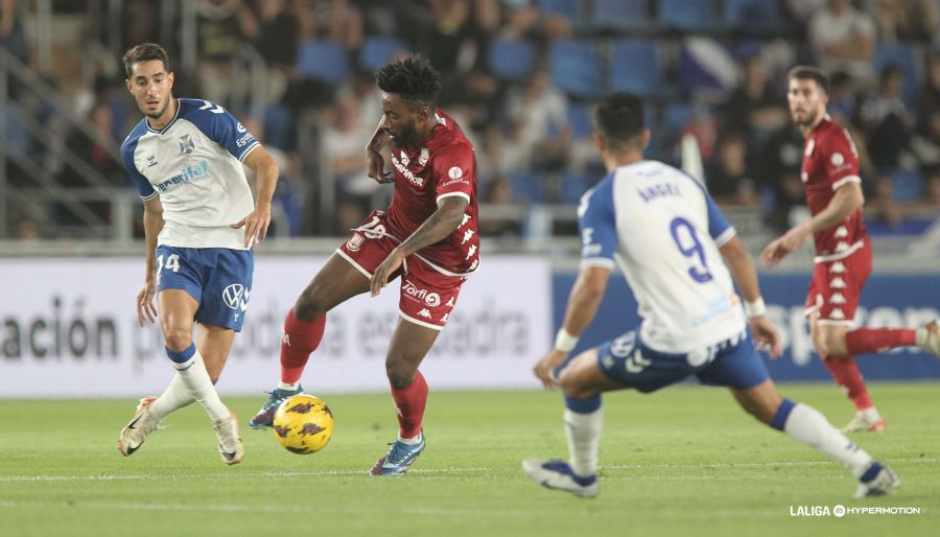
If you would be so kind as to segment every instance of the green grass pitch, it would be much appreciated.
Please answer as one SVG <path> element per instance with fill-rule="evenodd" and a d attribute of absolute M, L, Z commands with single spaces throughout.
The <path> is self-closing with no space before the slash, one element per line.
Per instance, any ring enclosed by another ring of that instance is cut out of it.
<path fill-rule="evenodd" d="M 685 386 L 646 396 L 628 392 L 605 396 L 605 433 L 601 448 L 601 494 L 590 501 L 539 488 L 523 477 L 519 463 L 525 457 L 565 455 L 560 395 L 546 392 L 431 392 L 426 419 L 428 448 L 406 477 L 372 479 L 365 473 L 396 433 L 393 406 L 387 394 L 325 396 L 338 421 L 332 443 L 318 455 L 298 456 L 280 449 L 270 431 L 242 430 L 248 455 L 240 466 L 224 467 L 215 450 L 214 436 L 201 409 L 195 405 L 177 413 L 131 458 L 122 458 L 115 449 L 116 436 L 134 409 L 131 400 L 45 401 L 0 401 L 0 534 L 5 537 L 48 536 L 447 536 L 630 536 L 935 535 L 940 525 L 940 384 L 873 384 L 871 390 L 889 424 L 887 433 L 854 435 L 854 439 L 901 474 L 903 485 L 897 494 L 883 499 L 850 500 L 855 484 L 844 469 L 743 414 L 724 390 Z M 815 405 L 838 426 L 848 420 L 852 409 L 836 387 L 822 384 L 781 387 L 786 396 Z M 791 508 L 846 505 L 919 507 L 919 515 L 866 515 L 793 517 Z M 260 397 L 227 399 L 244 422 L 262 401 Z"/>

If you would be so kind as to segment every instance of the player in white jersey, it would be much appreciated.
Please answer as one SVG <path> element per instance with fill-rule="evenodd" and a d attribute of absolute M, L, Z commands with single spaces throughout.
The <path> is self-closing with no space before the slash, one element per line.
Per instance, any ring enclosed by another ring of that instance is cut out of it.
<path fill-rule="evenodd" d="M 216 431 L 220 455 L 225 464 L 237 464 L 244 456 L 236 417 L 221 401 L 214 387 L 227 358 L 237 332 L 241 329 L 250 293 L 253 270 L 252 246 L 265 238 L 270 221 L 272 199 L 279 172 L 276 163 L 248 130 L 222 107 L 203 100 L 173 98 L 174 77 L 166 51 L 157 44 L 145 43 L 132 48 L 123 56 L 127 87 L 144 117 L 120 147 L 125 166 L 143 201 L 146 245 L 145 283 L 136 300 L 140 325 L 159 319 L 167 354 L 177 372 L 161 397 L 142 399 L 132 420 L 121 430 L 117 449 L 127 457 L 136 451 L 165 415 L 196 400 L 204 407 Z M 258 201 L 255 205 L 242 163 L 256 173 Z M 195 345 L 193 339 L 194 323 L 198 328 Z"/>
<path fill-rule="evenodd" d="M 734 230 L 701 185 L 680 171 L 659 162 L 643 160 L 642 154 L 651 134 L 643 126 L 643 106 L 639 98 L 619 93 L 604 100 L 595 112 L 595 141 L 610 174 L 584 196 L 578 211 L 583 243 L 583 261 L 552 351 L 535 365 L 534 372 L 546 387 L 561 387 L 566 399 L 564 419 L 570 454 L 569 461 L 530 459 L 523 462 L 525 474 L 541 485 L 587 497 L 597 495 L 597 456 L 602 423 L 601 392 L 632 388 L 647 394 L 694 375 L 703 383 L 728 387 L 741 406 L 754 417 L 848 466 L 860 483 L 855 496 L 882 495 L 899 484 L 898 476 L 852 443 L 813 408 L 780 397 L 747 331 L 775 357 L 780 353 L 779 333 L 766 317 L 753 263 Z M 615 260 L 623 272 L 637 300 L 642 321 L 638 329 L 567 360 L 568 354 L 592 319 L 603 297 Z M 744 309 L 735 291 L 734 283 L 744 297 Z"/>

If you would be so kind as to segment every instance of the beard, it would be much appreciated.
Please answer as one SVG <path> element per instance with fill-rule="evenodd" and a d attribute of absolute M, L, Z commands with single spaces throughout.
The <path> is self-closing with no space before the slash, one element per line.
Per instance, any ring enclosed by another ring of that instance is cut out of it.
<path fill-rule="evenodd" d="M 169 104 L 169 98 L 168 96 L 160 106 L 159 106 L 157 111 L 153 113 L 148 113 L 144 110 L 144 115 L 152 119 L 159 119 L 166 111 Z"/>
<path fill-rule="evenodd" d="M 400 131 L 394 134 L 394 143 L 399 147 L 415 147 L 421 143 L 421 140 L 418 134 L 416 126 L 413 123 L 400 129 Z"/>
<path fill-rule="evenodd" d="M 807 112 L 803 115 L 803 119 L 799 119 L 794 113 L 791 113 L 791 118 L 795 124 L 799 127 L 810 127 L 815 123 L 819 116 L 818 112 Z"/>

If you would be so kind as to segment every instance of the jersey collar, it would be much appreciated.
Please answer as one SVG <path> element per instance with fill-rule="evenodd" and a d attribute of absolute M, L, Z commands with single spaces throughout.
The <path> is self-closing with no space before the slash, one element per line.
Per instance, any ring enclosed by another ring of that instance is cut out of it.
<path fill-rule="evenodd" d="M 167 123 L 167 125 L 160 130 L 153 129 L 150 125 L 146 117 L 144 118 L 144 122 L 148 131 L 154 133 L 161 134 L 165 134 L 175 122 L 178 118 L 180 113 L 181 107 L 181 102 L 177 97 L 175 100 L 177 105 L 175 113 L 171 121 Z"/>

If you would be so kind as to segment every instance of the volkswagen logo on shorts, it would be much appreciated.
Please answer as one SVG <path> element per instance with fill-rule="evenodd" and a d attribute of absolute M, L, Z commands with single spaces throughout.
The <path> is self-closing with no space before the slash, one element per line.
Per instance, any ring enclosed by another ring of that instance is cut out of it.
<path fill-rule="evenodd" d="M 246 311 L 247 309 L 248 295 L 249 291 L 245 289 L 244 284 L 236 283 L 228 286 L 224 289 L 222 294 L 223 300 L 226 306 L 234 310 Z"/>

